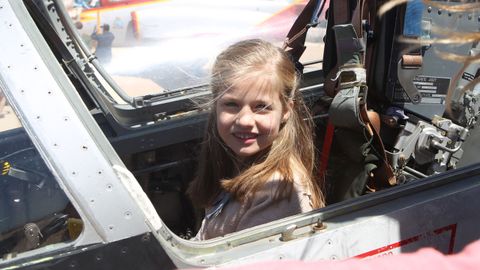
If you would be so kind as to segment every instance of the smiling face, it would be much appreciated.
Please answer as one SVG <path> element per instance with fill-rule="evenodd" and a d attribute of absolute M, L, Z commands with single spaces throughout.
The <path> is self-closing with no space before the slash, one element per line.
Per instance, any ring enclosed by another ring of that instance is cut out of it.
<path fill-rule="evenodd" d="M 218 98 L 216 105 L 216 117 L 218 134 L 223 141 L 235 154 L 240 160 L 252 156 L 269 147 L 278 136 L 281 123 L 289 117 L 288 109 L 283 106 L 278 92 L 259 89 L 252 89 L 256 83 L 249 83 L 245 82 L 231 88 Z"/>

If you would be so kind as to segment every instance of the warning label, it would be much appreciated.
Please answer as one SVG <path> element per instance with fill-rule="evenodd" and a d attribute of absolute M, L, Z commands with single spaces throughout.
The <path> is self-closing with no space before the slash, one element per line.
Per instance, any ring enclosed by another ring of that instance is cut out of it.
<path fill-rule="evenodd" d="M 453 253 L 456 236 L 457 224 L 450 224 L 450 225 L 436 229 L 430 232 L 428 232 L 411 237 L 398 242 L 394 243 L 372 250 L 365 252 L 354 257 L 359 258 L 364 258 L 384 256 L 396 254 L 400 253 L 402 248 L 418 249 L 422 247 L 433 246 L 438 250 L 445 254 L 451 254 Z"/>
<path fill-rule="evenodd" d="M 422 98 L 421 103 L 426 104 L 444 104 L 446 96 L 450 83 L 450 78 L 443 77 L 421 76 L 416 76 L 413 81 Z M 400 102 L 407 103 L 411 101 L 406 94 L 403 88 L 399 84 L 395 87 L 394 98 L 394 102 Z"/>

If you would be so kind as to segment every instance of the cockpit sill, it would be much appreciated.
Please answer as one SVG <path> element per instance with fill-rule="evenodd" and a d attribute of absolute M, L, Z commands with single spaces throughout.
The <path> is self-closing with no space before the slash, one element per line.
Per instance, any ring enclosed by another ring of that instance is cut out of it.
<path fill-rule="evenodd" d="M 454 193 L 463 191 L 467 188 L 480 191 L 480 183 L 474 179 L 480 175 L 480 165 L 473 165 L 464 168 L 417 182 L 413 182 L 384 191 L 328 206 L 320 210 L 290 217 L 219 238 L 200 242 L 184 240 L 180 238 L 163 225 L 159 230 L 146 233 L 127 239 L 87 245 L 79 245 L 74 242 L 67 245 L 52 246 L 47 250 L 37 250 L 24 253 L 14 258 L 8 258 L 4 265 L 0 259 L 3 269 L 11 269 L 39 265 L 49 266 L 49 264 L 58 266 L 58 262 L 66 261 L 65 266 L 78 265 L 78 259 L 75 255 L 89 254 L 82 259 L 89 262 L 83 265 L 88 265 L 97 260 L 94 265 L 112 265 L 107 260 L 113 260 L 114 253 L 122 253 L 134 260 L 127 248 L 135 242 L 141 253 L 156 250 L 160 258 L 164 258 L 166 252 L 172 261 L 168 262 L 177 268 L 201 267 L 227 265 L 264 260 L 293 259 L 309 259 L 313 254 L 303 255 L 286 255 L 291 249 L 300 244 L 303 248 L 313 247 L 313 240 L 322 248 L 335 242 L 339 232 L 360 224 L 369 225 L 365 217 L 373 218 L 379 220 L 384 215 L 414 207 L 428 201 L 446 198 L 439 194 L 444 190 Z M 317 254 L 314 259 L 332 259 L 332 257 Z M 164 266 L 167 262 L 161 261 Z"/>

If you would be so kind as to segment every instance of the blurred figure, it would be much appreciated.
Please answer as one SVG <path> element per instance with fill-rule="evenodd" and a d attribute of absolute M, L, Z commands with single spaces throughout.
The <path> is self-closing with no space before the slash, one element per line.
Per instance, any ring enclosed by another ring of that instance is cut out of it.
<path fill-rule="evenodd" d="M 102 64 L 106 64 L 110 63 L 112 56 L 112 44 L 115 37 L 114 37 L 113 33 L 110 32 L 110 28 L 109 24 L 103 24 L 101 27 L 103 31 L 102 34 L 97 34 L 97 32 L 96 27 L 94 32 L 92 33 L 91 38 L 97 42 L 96 50 L 95 53 L 97 57 Z"/>

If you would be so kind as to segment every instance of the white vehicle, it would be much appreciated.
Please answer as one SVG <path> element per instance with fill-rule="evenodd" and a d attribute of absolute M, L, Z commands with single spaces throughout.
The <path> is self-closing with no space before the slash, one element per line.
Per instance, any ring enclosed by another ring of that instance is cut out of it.
<path fill-rule="evenodd" d="M 198 109 L 194 99 L 209 96 L 207 82 L 164 87 L 167 91 L 136 95 L 121 88 L 125 81 L 115 81 L 84 44 L 61 2 L 49 0 L 0 0 L 0 166 L 0 269 L 166 269 L 233 265 L 260 261 L 293 259 L 304 260 L 363 258 L 409 252 L 429 245 L 447 254 L 460 251 L 464 246 L 480 237 L 480 175 L 477 118 L 479 114 L 479 91 L 466 89 L 469 81 L 476 81 L 478 66 L 473 64 L 462 71 L 463 78 L 456 81 L 455 76 L 462 68 L 462 64 L 439 58 L 435 50 L 475 55 L 478 50 L 476 42 L 453 46 L 433 43 L 412 48 L 398 41 L 399 36 L 414 36 L 428 40 L 436 35 L 434 25 L 460 32 L 477 31 L 479 13 L 474 11 L 451 13 L 435 5 L 423 5 L 418 13 L 412 12 L 413 4 L 398 6 L 381 18 L 373 17 L 361 27 L 366 47 L 357 46 L 359 38 L 353 30 L 360 25 L 346 20 L 338 11 L 340 1 L 311 1 L 306 7 L 314 9 L 311 22 L 315 26 L 318 15 L 329 6 L 329 20 L 324 44 L 315 43 L 315 34 L 291 47 L 307 45 L 307 50 L 299 61 L 303 66 L 302 94 L 315 111 L 318 137 L 328 137 L 327 116 L 334 124 L 338 135 L 345 128 L 337 119 L 350 120 L 338 101 L 339 95 L 329 95 L 329 71 L 339 67 L 338 91 L 362 91 L 369 87 L 368 105 L 382 120 L 380 136 L 384 153 L 374 153 L 389 168 L 394 178 L 379 178 L 374 170 L 368 172 L 365 180 L 377 183 L 375 191 L 367 182 L 355 189 L 361 169 L 368 161 L 350 162 L 352 155 L 340 146 L 355 141 L 354 137 L 334 137 L 326 181 L 328 205 L 324 208 L 286 218 L 206 241 L 191 241 L 204 214 L 191 203 L 184 192 L 193 175 L 197 149 L 203 134 L 207 112 Z M 361 65 L 352 70 L 343 61 L 350 61 L 365 50 L 373 53 L 365 70 Z M 449 100 L 454 114 L 445 113 Z M 418 20 L 422 28 L 407 24 Z M 452 97 L 448 93 L 450 84 L 454 85 Z M 346 8 L 347 14 L 354 14 L 353 8 Z M 301 56 L 293 50 L 294 60 Z"/>

